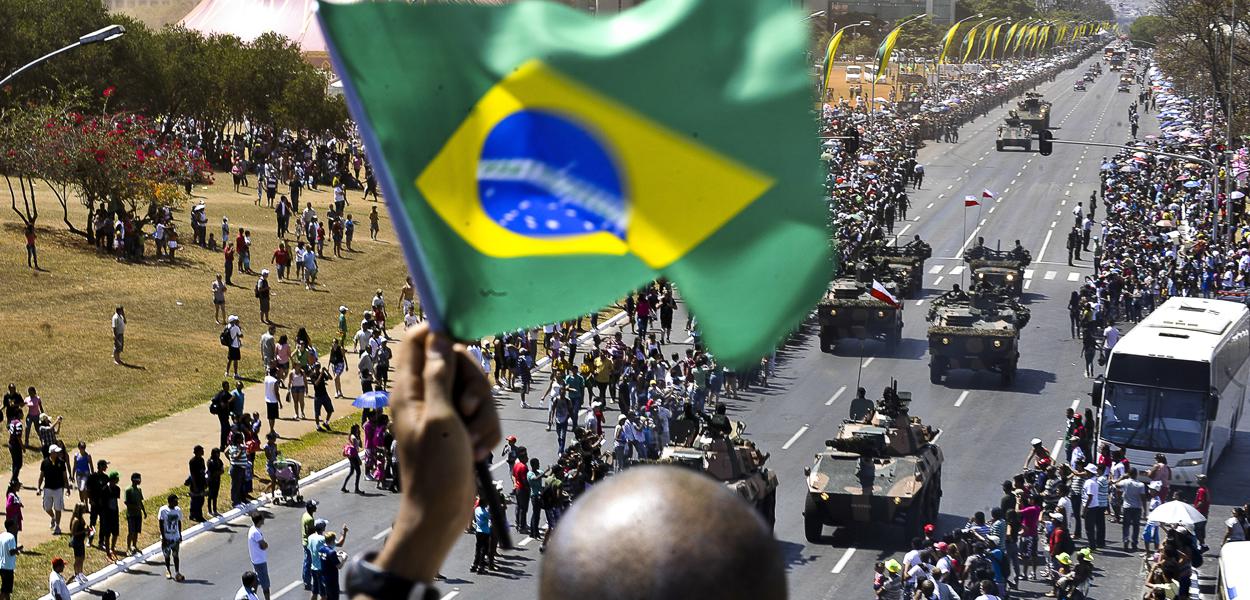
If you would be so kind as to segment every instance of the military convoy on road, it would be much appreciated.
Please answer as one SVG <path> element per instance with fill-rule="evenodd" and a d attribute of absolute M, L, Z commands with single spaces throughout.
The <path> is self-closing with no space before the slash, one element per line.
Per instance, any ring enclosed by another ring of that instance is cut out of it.
<path fill-rule="evenodd" d="M 834 438 L 826 441 L 824 450 L 816 454 L 813 467 L 805 469 L 807 494 L 803 512 L 805 539 L 819 544 L 826 526 L 844 527 L 859 524 L 901 524 L 905 541 L 922 534 L 923 524 L 935 522 L 940 512 L 942 451 L 933 441 L 940 432 L 908 414 L 911 393 L 897 391 L 897 382 L 892 382 L 871 412 L 862 419 L 844 421 Z"/>
<path fill-rule="evenodd" d="M 1023 125 L 1031 126 L 1033 132 L 1037 133 L 1050 127 L 1050 115 L 1051 103 L 1042 99 L 1042 94 L 1033 92 L 1027 92 L 1024 99 L 1017 102 L 1017 107 L 1015 111 Z"/>
<path fill-rule="evenodd" d="M 883 246 L 877 249 L 875 253 L 877 259 L 888 268 L 893 279 L 897 283 L 902 298 L 912 299 L 918 297 L 923 290 L 924 262 L 932 256 L 932 250 L 929 244 L 922 241 L 919 236 L 915 236 L 914 240 L 903 246 Z"/>
<path fill-rule="evenodd" d="M 702 436 L 693 430 L 690 436 L 677 435 L 674 439 L 684 438 L 688 443 L 678 442 L 663 448 L 658 462 L 686 466 L 702 472 L 721 482 L 755 508 L 771 527 L 775 522 L 776 494 L 779 484 L 777 474 L 764 466 L 769 457 L 767 453 L 761 453 L 753 443 L 743 437 L 744 424 L 739 420 L 733 424 L 732 431 L 728 436 L 716 435 L 706 430 Z"/>
<path fill-rule="evenodd" d="M 970 294 L 956 288 L 940 296 L 931 303 L 927 319 L 931 324 L 928 330 L 931 383 L 938 384 L 953 369 L 987 370 L 1000 374 L 1002 385 L 1010 385 L 1015 378 L 1019 356 L 1019 334 L 1029 320 L 1030 312 L 1010 295 L 1000 288 L 984 285 L 976 293 Z"/>
<path fill-rule="evenodd" d="M 820 328 L 820 347 L 823 352 L 832 352 L 839 340 L 849 338 L 862 340 L 879 339 L 884 341 L 888 349 L 893 349 L 901 339 L 903 323 L 903 306 L 893 306 L 871 294 L 872 279 L 870 274 L 867 281 L 857 276 L 842 277 L 833 281 L 817 309 Z M 898 286 L 892 281 L 882 283 L 891 294 L 899 295 Z M 869 270 L 860 268 L 861 273 Z"/>
<path fill-rule="evenodd" d="M 1003 289 L 1011 296 L 1018 297 L 1023 293 L 1024 268 L 1031 264 L 1031 253 L 1020 245 L 1018 239 L 1014 248 L 1006 251 L 991 249 L 983 245 L 983 239 L 978 237 L 978 244 L 966 250 L 963 257 L 973 277 L 972 290 L 977 291 L 986 286 L 991 286 Z"/>

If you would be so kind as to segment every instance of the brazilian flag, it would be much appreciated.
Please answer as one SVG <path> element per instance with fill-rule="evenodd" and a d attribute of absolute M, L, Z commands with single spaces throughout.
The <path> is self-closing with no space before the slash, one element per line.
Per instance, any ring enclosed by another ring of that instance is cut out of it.
<path fill-rule="evenodd" d="M 786 0 L 665 0 L 646 3 L 612 18 L 602 18 L 555 3 L 526 1 L 500 6 L 373 2 L 320 4 L 319 17 L 352 113 L 360 127 L 425 306 L 453 336 L 469 338 L 565 319 L 599 309 L 660 274 L 673 281 L 695 315 L 708 345 L 728 364 L 744 364 L 761 356 L 804 318 L 827 286 L 832 260 L 812 106 L 814 81 L 803 55 L 810 36 L 800 13 Z"/>

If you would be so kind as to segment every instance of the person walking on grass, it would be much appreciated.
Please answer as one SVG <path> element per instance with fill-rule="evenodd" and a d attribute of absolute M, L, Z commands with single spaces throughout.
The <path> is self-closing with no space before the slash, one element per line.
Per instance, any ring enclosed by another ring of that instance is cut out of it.
<path fill-rule="evenodd" d="M 227 290 L 227 286 L 221 274 L 217 274 L 215 279 L 211 286 L 215 316 L 215 322 L 220 326 L 227 317 L 225 305 L 225 295 Z"/>
<path fill-rule="evenodd" d="M 178 582 L 183 582 L 185 578 L 180 571 L 180 546 L 182 539 L 182 512 L 178 505 L 178 497 L 171 493 L 167 498 L 167 505 L 161 508 L 158 515 L 161 533 L 161 544 L 167 579 L 173 579 Z"/>
<path fill-rule="evenodd" d="M 124 348 L 124 337 L 126 324 L 126 320 L 124 312 L 124 307 L 120 305 L 116 307 L 114 315 L 112 316 L 113 352 L 113 359 L 115 364 L 122 365 L 121 354 Z"/>
<path fill-rule="evenodd" d="M 22 551 L 22 547 L 17 542 L 18 525 L 9 514 L 4 523 L 5 532 L 0 533 L 0 600 L 10 600 L 14 585 L 14 574 L 16 567 L 17 555 Z"/>
<path fill-rule="evenodd" d="M 368 218 L 369 218 L 370 239 L 375 241 L 377 240 L 380 227 L 379 226 L 379 222 L 380 216 L 378 212 L 377 206 L 373 206 Z"/>
<path fill-rule="evenodd" d="M 227 347 L 227 354 L 225 370 L 225 376 L 230 377 L 233 369 L 233 376 L 236 380 L 241 378 L 238 374 L 238 364 L 241 354 L 241 350 L 243 335 L 238 316 L 234 315 L 230 315 L 227 320 L 227 325 L 222 334 L 221 339 L 222 344 Z"/>
<path fill-rule="evenodd" d="M 256 283 L 254 292 L 259 304 L 260 319 L 262 323 L 270 324 L 272 323 L 269 316 L 270 309 L 271 287 L 268 279 L 269 273 L 269 269 L 262 269 L 259 277 Z"/>
<path fill-rule="evenodd" d="M 33 224 L 28 224 L 25 229 L 25 236 L 28 268 L 30 267 L 37 271 L 41 269 L 38 264 L 36 245 L 36 238 L 35 229 Z"/>

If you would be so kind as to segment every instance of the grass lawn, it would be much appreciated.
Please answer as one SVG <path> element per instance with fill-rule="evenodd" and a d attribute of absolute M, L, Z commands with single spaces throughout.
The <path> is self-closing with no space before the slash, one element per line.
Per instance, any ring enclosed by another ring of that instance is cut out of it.
<path fill-rule="evenodd" d="M 46 189 L 39 195 L 38 248 L 42 271 L 27 269 L 21 224 L 7 207 L 0 215 L 0 343 L 11 356 L 0 373 L 0 386 L 13 381 L 24 395 L 27 386 L 35 386 L 51 414 L 65 416 L 61 437 L 72 447 L 79 440 L 93 441 L 155 420 L 173 412 L 207 401 L 220 385 L 226 357 L 214 319 L 209 285 L 223 268 L 222 254 L 190 245 L 189 206 L 175 216 L 183 245 L 174 264 L 153 261 L 150 242 L 144 264 L 120 263 L 90 247 L 85 240 L 69 233 L 60 218 L 60 206 Z M 292 336 L 303 325 L 323 355 L 328 352 L 340 304 L 351 308 L 350 324 L 367 308 L 376 289 L 383 288 L 391 315 L 398 315 L 398 295 L 407 271 L 384 208 L 380 203 L 381 233 L 378 242 L 369 240 L 367 215 L 373 203 L 360 200 L 360 192 L 349 192 L 348 212 L 366 224 L 355 231 L 354 252 L 335 260 L 327 243 L 327 257 L 320 262 L 319 289 L 311 292 L 294 283 L 278 283 L 274 271 L 271 319 L 283 325 L 277 333 Z M 252 270 L 268 266 L 277 241 L 273 209 L 254 206 L 255 190 L 234 194 L 229 174 L 218 174 L 216 185 L 195 188 L 195 195 L 206 200 L 210 232 L 219 237 L 222 215 L 228 216 L 233 231 L 242 226 L 252 232 Z M 252 288 L 257 278 L 236 272 L 227 297 L 227 312 L 240 315 L 245 340 L 239 374 L 254 378 L 261 373 L 258 345 L 263 329 Z M 123 359 L 134 368 L 113 365 L 110 319 L 117 304 L 124 305 L 128 321 Z M 325 187 L 321 192 L 305 191 L 300 201 L 311 201 L 322 219 L 333 197 Z M 83 227 L 81 207 L 69 218 Z M 0 468 L 8 469 L 8 453 L 0 453 Z M 191 444 L 174 444 L 182 452 Z"/>
<path fill-rule="evenodd" d="M 73 553 L 69 546 L 70 536 L 64 535 L 33 548 L 28 548 L 18 557 L 13 598 L 38 598 L 46 594 L 50 559 L 59 556 L 66 560 L 67 568 L 64 574 L 68 581 L 72 576 Z M 332 422 L 333 432 L 312 432 L 301 439 L 279 444 L 282 454 L 303 464 L 303 476 L 340 461 L 346 433 L 352 424 L 359 422 L 359 414 L 354 414 Z M 168 493 L 176 493 L 185 518 L 189 516 L 189 499 L 187 488 L 181 487 L 174 490 L 161 491 L 144 488 L 148 518 L 144 521 L 139 546 L 143 548 L 158 541 L 159 529 L 156 519 L 160 507 L 165 505 Z M 25 513 L 25 528 L 47 527 L 46 516 L 40 509 L 40 499 L 28 490 L 24 493 Z M 83 572 L 90 574 L 108 565 L 107 557 L 101 550 L 88 547 Z M 255 481 L 253 495 L 258 496 L 265 491 L 268 481 L 264 480 L 265 462 L 263 453 L 258 453 L 255 470 L 259 478 Z M 224 513 L 229 508 L 230 479 L 228 473 L 223 476 L 217 507 Z M 65 501 L 67 510 L 62 521 L 63 530 L 67 532 L 73 505 L 77 500 L 77 495 Z M 126 531 L 124 509 L 123 505 L 118 548 L 124 550 Z M 123 472 L 122 490 L 129 487 L 128 474 Z M 186 565 L 188 578 L 194 578 L 194 565 Z M 195 524 L 184 520 L 184 530 Z"/>

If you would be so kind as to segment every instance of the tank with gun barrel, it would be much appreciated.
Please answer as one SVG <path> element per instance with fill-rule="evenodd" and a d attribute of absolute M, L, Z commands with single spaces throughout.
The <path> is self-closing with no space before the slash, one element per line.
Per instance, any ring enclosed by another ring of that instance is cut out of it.
<path fill-rule="evenodd" d="M 1024 268 L 1031 264 L 1031 253 L 1016 240 L 1014 248 L 1005 251 L 993 249 L 984 246 L 984 238 L 979 237 L 976 245 L 964 251 L 963 258 L 972 274 L 974 291 L 988 285 L 1000 288 L 1012 296 L 1019 297 L 1023 292 Z"/>
<path fill-rule="evenodd" d="M 931 324 L 928 330 L 931 382 L 937 384 L 953 369 L 987 370 L 1000 373 L 1002 385 L 1009 385 L 1014 381 L 1019 355 L 1019 332 L 1027 325 L 1030 315 L 1029 310 L 1001 289 L 985 285 L 972 295 L 956 287 L 937 298 L 931 303 L 927 319 Z"/>
<path fill-rule="evenodd" d="M 896 297 L 900 294 L 899 287 L 892 279 L 891 270 L 868 259 L 855 264 L 854 275 L 844 275 L 831 282 L 828 291 L 817 307 L 817 314 L 820 327 L 820 347 L 823 352 L 832 352 L 839 339 L 850 338 L 863 340 L 872 339 L 882 339 L 891 351 L 901 340 L 903 323 L 902 304 L 893 305 L 872 294 L 873 279 L 879 280 L 888 292 Z"/>
<path fill-rule="evenodd" d="M 1051 103 L 1042 99 L 1042 94 L 1033 92 L 1027 92 L 1024 99 L 1017 102 L 1017 107 L 1016 111 L 1022 124 L 1030 127 L 1036 133 L 1049 128 Z"/>
<path fill-rule="evenodd" d="M 825 441 L 825 449 L 816 454 L 814 465 L 805 470 L 808 492 L 803 513 L 805 538 L 810 542 L 820 543 L 825 526 L 845 527 L 857 524 L 902 524 L 904 540 L 921 535 L 923 524 L 935 521 L 940 510 L 942 451 L 933 441 L 940 431 L 923 424 L 919 418 L 909 416 L 910 392 L 897 392 L 897 382 L 892 381 L 872 410 L 843 422 L 834 438 Z"/>
<path fill-rule="evenodd" d="M 658 462 L 686 466 L 702 472 L 721 482 L 755 508 L 771 527 L 775 522 L 776 494 L 779 484 L 776 473 L 764 466 L 770 455 L 759 451 L 755 444 L 743 436 L 745 425 L 740 421 L 733 422 L 727 434 L 710 427 L 699 430 L 695 423 L 686 423 L 694 427 L 681 428 L 683 421 L 676 419 L 673 423 L 673 441 L 662 449 Z"/>
<path fill-rule="evenodd" d="M 898 283 L 901 297 L 910 299 L 916 297 L 922 292 L 923 286 L 922 279 L 924 272 L 924 262 L 932 256 L 931 246 L 923 241 L 916 235 L 912 241 L 902 246 L 881 246 L 872 251 L 876 259 L 885 265 L 892 273 L 893 279 Z"/>

